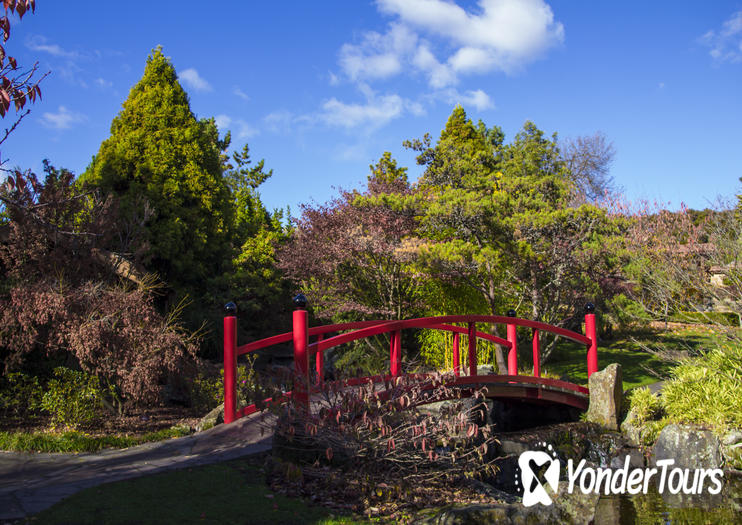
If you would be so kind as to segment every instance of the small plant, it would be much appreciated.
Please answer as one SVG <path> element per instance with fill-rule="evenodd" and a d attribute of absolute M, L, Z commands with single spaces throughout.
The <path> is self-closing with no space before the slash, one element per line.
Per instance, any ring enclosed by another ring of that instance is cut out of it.
<path fill-rule="evenodd" d="M 662 405 L 659 397 L 654 395 L 648 388 L 643 387 L 632 390 L 629 401 L 630 405 L 630 412 L 632 415 L 632 422 L 636 424 L 643 424 L 649 421 L 653 421 L 662 416 Z"/>
<path fill-rule="evenodd" d="M 255 370 L 254 366 L 257 356 L 253 355 L 247 355 L 245 364 L 238 364 L 236 372 L 236 379 L 237 399 L 239 406 L 244 406 L 259 402 L 270 396 L 267 389 Z M 191 387 L 191 401 L 193 406 L 201 410 L 211 410 L 224 402 L 224 369 L 221 368 L 219 376 L 211 375 L 202 372 L 197 375 Z"/>
<path fill-rule="evenodd" d="M 61 367 L 56 367 L 53 373 L 54 377 L 49 381 L 41 401 L 41 407 L 51 414 L 53 426 L 76 428 L 91 421 L 102 404 L 103 397 L 113 392 L 102 386 L 98 377 L 84 372 Z"/>
<path fill-rule="evenodd" d="M 36 414 L 40 410 L 43 391 L 37 377 L 26 374 L 22 372 L 13 372 L 0 379 L 0 412 L 5 417 L 13 416 L 18 417 Z"/>

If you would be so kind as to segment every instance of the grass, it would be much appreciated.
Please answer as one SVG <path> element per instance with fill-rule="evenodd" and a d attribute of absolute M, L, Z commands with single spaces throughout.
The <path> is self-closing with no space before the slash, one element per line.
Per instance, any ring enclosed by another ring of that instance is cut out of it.
<path fill-rule="evenodd" d="M 674 348 L 687 348 L 691 351 L 697 351 L 703 348 L 710 348 L 717 338 L 714 332 L 703 326 L 699 326 L 670 331 L 662 331 L 646 330 L 617 335 L 613 340 L 601 342 L 598 348 L 598 360 L 600 370 L 610 363 L 619 363 L 622 367 L 624 389 L 629 389 L 653 383 L 659 380 L 656 373 L 663 377 L 668 376 L 673 365 L 644 350 L 645 347 L 656 348 L 663 346 Z M 543 368 L 553 375 L 564 377 L 577 384 L 587 385 L 586 350 L 584 346 L 574 343 L 562 341 L 558 345 Z"/>
<path fill-rule="evenodd" d="M 185 436 L 191 433 L 189 428 L 176 426 L 171 428 L 136 436 L 123 436 L 119 435 L 103 436 L 92 436 L 80 431 L 48 432 L 0 432 L 0 450 L 28 452 L 93 452 L 108 448 L 126 448 L 144 443 Z"/>
<path fill-rule="evenodd" d="M 81 491 L 31 518 L 29 522 L 37 524 L 178 524 L 183 523 L 298 524 L 332 525 L 370 522 L 359 517 L 337 516 L 328 509 L 309 505 L 302 500 L 272 493 L 265 481 L 264 473 L 259 465 L 259 457 L 248 457 L 226 462 L 157 474 L 98 486 Z"/>

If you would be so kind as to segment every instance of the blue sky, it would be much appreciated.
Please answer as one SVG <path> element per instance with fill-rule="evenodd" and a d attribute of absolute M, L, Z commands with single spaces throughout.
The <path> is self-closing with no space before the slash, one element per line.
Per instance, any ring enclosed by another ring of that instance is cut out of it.
<path fill-rule="evenodd" d="M 109 134 L 110 124 L 133 85 L 140 79 L 149 52 L 159 44 L 172 60 L 198 118 L 215 117 L 222 130 L 231 129 L 235 148 L 248 141 L 254 161 L 263 158 L 275 174 L 260 190 L 268 208 L 291 207 L 296 214 L 300 203 L 327 201 L 338 189 L 358 187 L 365 180 L 369 165 L 389 150 L 416 180 L 421 170 L 401 142 L 430 132 L 436 139 L 455 103 L 461 103 L 471 118 L 502 127 L 509 141 L 527 119 L 563 138 L 603 132 L 617 150 L 611 174 L 630 199 L 643 198 L 702 208 L 719 197 L 738 193 L 742 164 L 742 1 L 690 2 L 591 2 L 524 0 L 402 0 L 298 2 L 200 2 L 163 0 L 132 9 L 132 2 L 38 0 L 36 13 L 14 22 L 5 50 L 25 66 L 39 60 L 41 71 L 52 72 L 42 83 L 43 99 L 1 148 L 8 165 L 40 171 L 42 158 L 80 174 Z"/>

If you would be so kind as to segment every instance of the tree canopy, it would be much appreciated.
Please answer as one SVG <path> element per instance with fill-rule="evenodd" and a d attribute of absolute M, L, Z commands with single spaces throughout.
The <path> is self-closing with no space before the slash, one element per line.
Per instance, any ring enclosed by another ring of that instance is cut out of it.
<path fill-rule="evenodd" d="M 121 110 L 111 124 L 111 136 L 103 142 L 81 180 L 119 197 L 122 211 L 132 213 L 145 206 L 151 207 L 152 215 L 148 223 L 149 260 L 147 265 L 175 289 L 188 290 L 210 278 L 224 268 L 233 212 L 230 201 L 229 187 L 223 176 L 221 153 L 223 146 L 213 119 L 198 120 L 191 110 L 188 97 L 178 81 L 175 69 L 159 47 L 148 57 L 143 77 L 131 90 Z"/>

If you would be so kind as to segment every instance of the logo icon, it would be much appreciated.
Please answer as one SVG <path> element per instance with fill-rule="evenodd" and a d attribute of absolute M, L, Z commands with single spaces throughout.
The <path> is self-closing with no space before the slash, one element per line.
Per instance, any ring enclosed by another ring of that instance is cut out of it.
<path fill-rule="evenodd" d="M 552 455 L 545 451 L 525 451 L 519 456 L 518 463 L 520 469 L 523 492 L 522 502 L 525 507 L 529 507 L 539 503 L 546 505 L 552 504 L 552 500 L 546 490 L 546 484 L 550 487 L 553 493 L 557 492 L 559 479 L 559 472 L 560 464 L 550 444 L 548 447 Z"/>

